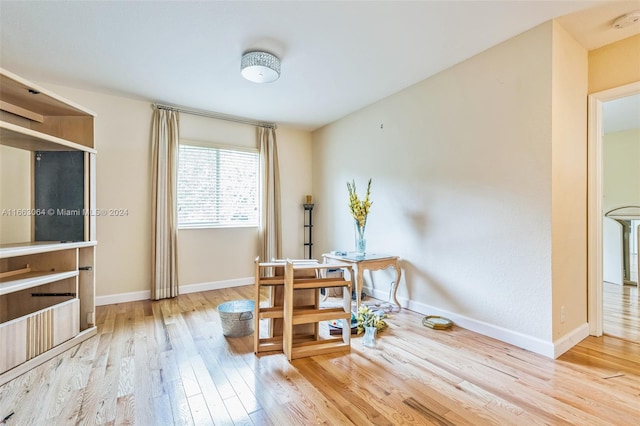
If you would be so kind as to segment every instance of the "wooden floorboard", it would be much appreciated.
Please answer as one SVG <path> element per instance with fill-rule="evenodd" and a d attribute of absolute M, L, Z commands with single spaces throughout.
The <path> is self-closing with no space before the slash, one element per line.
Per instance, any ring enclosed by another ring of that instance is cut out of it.
<path fill-rule="evenodd" d="M 603 289 L 603 306 L 604 320 L 603 329 L 605 334 L 636 342 L 640 342 L 640 297 L 637 285 L 620 285 L 604 282 Z"/>
<path fill-rule="evenodd" d="M 587 338 L 555 361 L 458 327 L 440 331 L 421 326 L 422 315 L 404 309 L 388 320 L 389 328 L 379 335 L 377 348 L 364 350 L 359 336 L 352 338 L 352 353 L 314 356 L 288 362 L 283 354 L 253 355 L 253 337 L 224 338 L 216 306 L 224 301 L 252 298 L 251 286 L 182 295 L 173 300 L 135 302 L 104 306 L 97 308 L 98 335 L 0 387 L 0 420 L 13 411 L 6 425 L 127 425 L 404 425 L 632 425 L 640 419 L 640 342 L 608 336 Z M 633 295 L 622 299 L 634 303 Z"/>

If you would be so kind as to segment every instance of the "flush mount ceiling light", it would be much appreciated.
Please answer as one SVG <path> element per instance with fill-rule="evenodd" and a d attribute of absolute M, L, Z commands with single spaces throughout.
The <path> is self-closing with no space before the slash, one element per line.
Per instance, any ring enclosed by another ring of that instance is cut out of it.
<path fill-rule="evenodd" d="M 272 82 L 278 79 L 280 75 L 280 60 L 272 54 L 262 51 L 252 51 L 243 54 L 241 61 L 241 72 L 243 77 L 248 80 L 257 83 L 263 83 Z"/>
<path fill-rule="evenodd" d="M 613 26 L 616 29 L 621 29 L 627 27 L 636 23 L 640 20 L 640 11 L 633 11 L 621 16 L 614 21 Z"/>

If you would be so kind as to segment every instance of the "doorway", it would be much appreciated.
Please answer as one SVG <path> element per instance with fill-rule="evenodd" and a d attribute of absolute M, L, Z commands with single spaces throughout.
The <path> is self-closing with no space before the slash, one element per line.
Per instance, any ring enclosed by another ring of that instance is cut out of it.
<path fill-rule="evenodd" d="M 638 287 L 630 285 L 630 279 L 625 286 L 624 278 L 620 285 L 605 282 L 603 278 L 604 271 L 603 260 L 605 247 L 603 231 L 604 214 L 619 207 L 639 205 L 637 198 L 640 194 L 634 185 L 639 185 L 637 179 L 629 183 L 633 199 L 624 199 L 624 191 L 611 191 L 611 177 L 621 170 L 616 169 L 613 174 L 607 173 L 606 163 L 611 163 L 610 152 L 609 157 L 605 162 L 605 143 L 607 139 L 607 133 L 612 133 L 610 119 L 605 119 L 605 111 L 636 96 L 640 97 L 640 82 L 589 95 L 588 187 L 588 318 L 591 335 L 600 336 L 605 333 L 640 342 L 640 327 L 638 317 Z M 640 219 L 640 209 L 622 209 L 623 219 L 629 222 Z M 626 272 L 621 265 L 622 276 L 629 277 L 631 272 L 627 269 L 632 265 L 637 265 L 637 247 L 635 257 L 629 257 Z M 627 255 L 634 254 L 633 250 L 627 250 Z M 634 133 L 632 139 L 636 138 L 638 133 Z M 640 174 L 637 169 L 632 173 Z M 637 160 L 634 164 L 638 169 Z M 626 239 L 628 244 L 629 238 L 627 234 Z"/>

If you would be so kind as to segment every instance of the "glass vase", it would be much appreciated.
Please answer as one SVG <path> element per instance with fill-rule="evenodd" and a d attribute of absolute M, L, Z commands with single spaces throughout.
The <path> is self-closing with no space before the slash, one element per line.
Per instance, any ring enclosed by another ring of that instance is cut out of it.
<path fill-rule="evenodd" d="M 365 254 L 366 250 L 366 240 L 364 237 L 365 226 L 360 226 L 358 221 L 355 221 L 355 251 L 360 254 Z"/>
<path fill-rule="evenodd" d="M 365 333 L 363 337 L 362 342 L 364 348 L 375 348 L 376 346 L 376 336 L 377 328 L 374 326 L 366 326 L 364 327 Z"/>

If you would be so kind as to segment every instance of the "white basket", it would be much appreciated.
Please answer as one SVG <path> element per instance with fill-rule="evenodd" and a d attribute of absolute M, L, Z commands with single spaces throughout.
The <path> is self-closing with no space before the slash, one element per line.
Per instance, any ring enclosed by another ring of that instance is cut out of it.
<path fill-rule="evenodd" d="M 255 306 L 254 300 L 236 300 L 220 304 L 217 308 L 221 321 L 223 335 L 227 337 L 240 337 L 249 335 L 254 332 L 254 323 L 253 318 Z"/>

